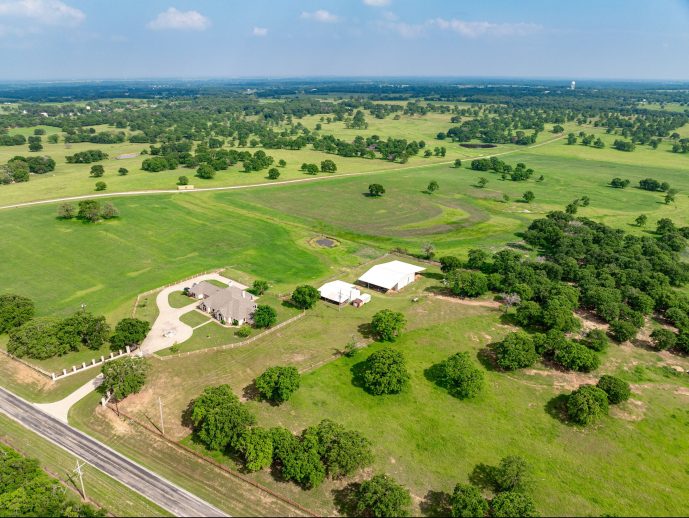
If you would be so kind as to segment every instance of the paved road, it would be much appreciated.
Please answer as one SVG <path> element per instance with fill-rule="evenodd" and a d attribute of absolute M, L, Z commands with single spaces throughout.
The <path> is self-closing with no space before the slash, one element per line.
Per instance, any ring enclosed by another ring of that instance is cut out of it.
<path fill-rule="evenodd" d="M 34 432 L 64 449 L 146 497 L 153 502 L 177 516 L 190 516 L 206 517 L 227 515 L 209 504 L 112 450 L 106 446 L 40 410 L 24 400 L 0 388 L 0 411 Z"/>
<path fill-rule="evenodd" d="M 292 184 L 319 181 L 347 177 L 397 172 L 407 169 L 415 169 L 452 164 L 454 161 L 445 161 L 422 164 L 416 164 L 393 168 L 382 169 L 353 173 L 348 173 L 314 177 L 240 185 L 216 187 L 198 188 L 191 190 L 183 190 L 159 189 L 117 192 L 71 196 L 65 197 L 32 201 L 0 206 L 0 210 L 27 207 L 31 206 L 87 199 L 163 194 L 183 194 L 214 191 L 239 190 Z M 540 147 L 562 139 L 565 134 L 559 134 L 552 139 L 520 149 L 514 149 L 491 154 L 480 155 L 473 157 L 462 158 L 462 161 L 469 161 L 476 158 L 488 158 L 492 156 L 500 156 L 527 151 L 527 150 Z"/>

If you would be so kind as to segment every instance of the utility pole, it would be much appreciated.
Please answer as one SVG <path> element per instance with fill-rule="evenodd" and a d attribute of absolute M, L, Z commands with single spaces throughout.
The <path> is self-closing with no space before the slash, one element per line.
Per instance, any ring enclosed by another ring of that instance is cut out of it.
<path fill-rule="evenodd" d="M 74 471 L 74 472 L 78 474 L 80 482 L 81 488 L 82 497 L 85 502 L 86 500 L 86 496 L 84 484 L 83 479 L 83 473 L 82 469 L 85 464 L 86 463 L 79 463 L 81 462 L 77 459 L 76 463 L 76 467 Z"/>
<path fill-rule="evenodd" d="M 165 434 L 164 422 L 163 413 L 163 409 L 162 402 L 160 397 L 160 395 L 158 399 L 159 403 L 160 418 L 161 424 L 161 430 L 164 437 Z"/>

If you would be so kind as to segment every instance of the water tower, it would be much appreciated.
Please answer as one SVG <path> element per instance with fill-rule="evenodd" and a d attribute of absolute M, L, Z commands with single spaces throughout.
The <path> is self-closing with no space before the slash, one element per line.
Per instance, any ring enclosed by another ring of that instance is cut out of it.
<path fill-rule="evenodd" d="M 571 81 L 570 89 L 573 90 L 575 90 L 576 85 L 576 81 Z"/>

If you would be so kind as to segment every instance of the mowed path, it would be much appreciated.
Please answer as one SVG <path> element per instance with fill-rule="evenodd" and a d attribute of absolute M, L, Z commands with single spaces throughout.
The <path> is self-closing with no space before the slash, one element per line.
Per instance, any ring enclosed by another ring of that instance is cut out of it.
<path fill-rule="evenodd" d="M 285 185 L 330 180 L 340 178 L 397 172 L 409 169 L 418 169 L 451 164 L 455 161 L 447 161 L 428 164 L 412 165 L 396 168 L 375 170 L 353 173 L 347 173 L 279 181 L 257 183 L 253 184 L 202 188 L 196 188 L 192 190 L 160 189 L 129 191 L 95 194 L 81 195 L 32 201 L 0 206 L 0 210 L 63 202 L 102 198 L 163 194 L 183 194 L 203 192 L 236 190 Z M 549 140 L 520 149 L 516 149 L 490 155 L 481 155 L 462 159 L 466 161 L 482 158 L 489 158 L 493 156 L 502 156 L 540 147 L 562 139 L 565 134 L 561 134 Z"/>

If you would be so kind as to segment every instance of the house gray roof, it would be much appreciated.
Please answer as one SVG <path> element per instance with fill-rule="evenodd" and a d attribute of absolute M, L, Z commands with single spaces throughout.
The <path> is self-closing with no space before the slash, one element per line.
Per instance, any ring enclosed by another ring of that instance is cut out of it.
<path fill-rule="evenodd" d="M 203 296 L 203 298 L 207 298 L 223 289 L 219 287 L 206 281 L 201 281 L 191 287 L 189 291 L 196 297 Z"/>
<path fill-rule="evenodd" d="M 234 286 L 223 289 L 220 289 L 202 302 L 206 309 L 217 317 L 220 316 L 227 322 L 234 320 L 239 320 L 250 321 L 253 314 L 256 308 L 255 297 L 242 289 Z"/>

